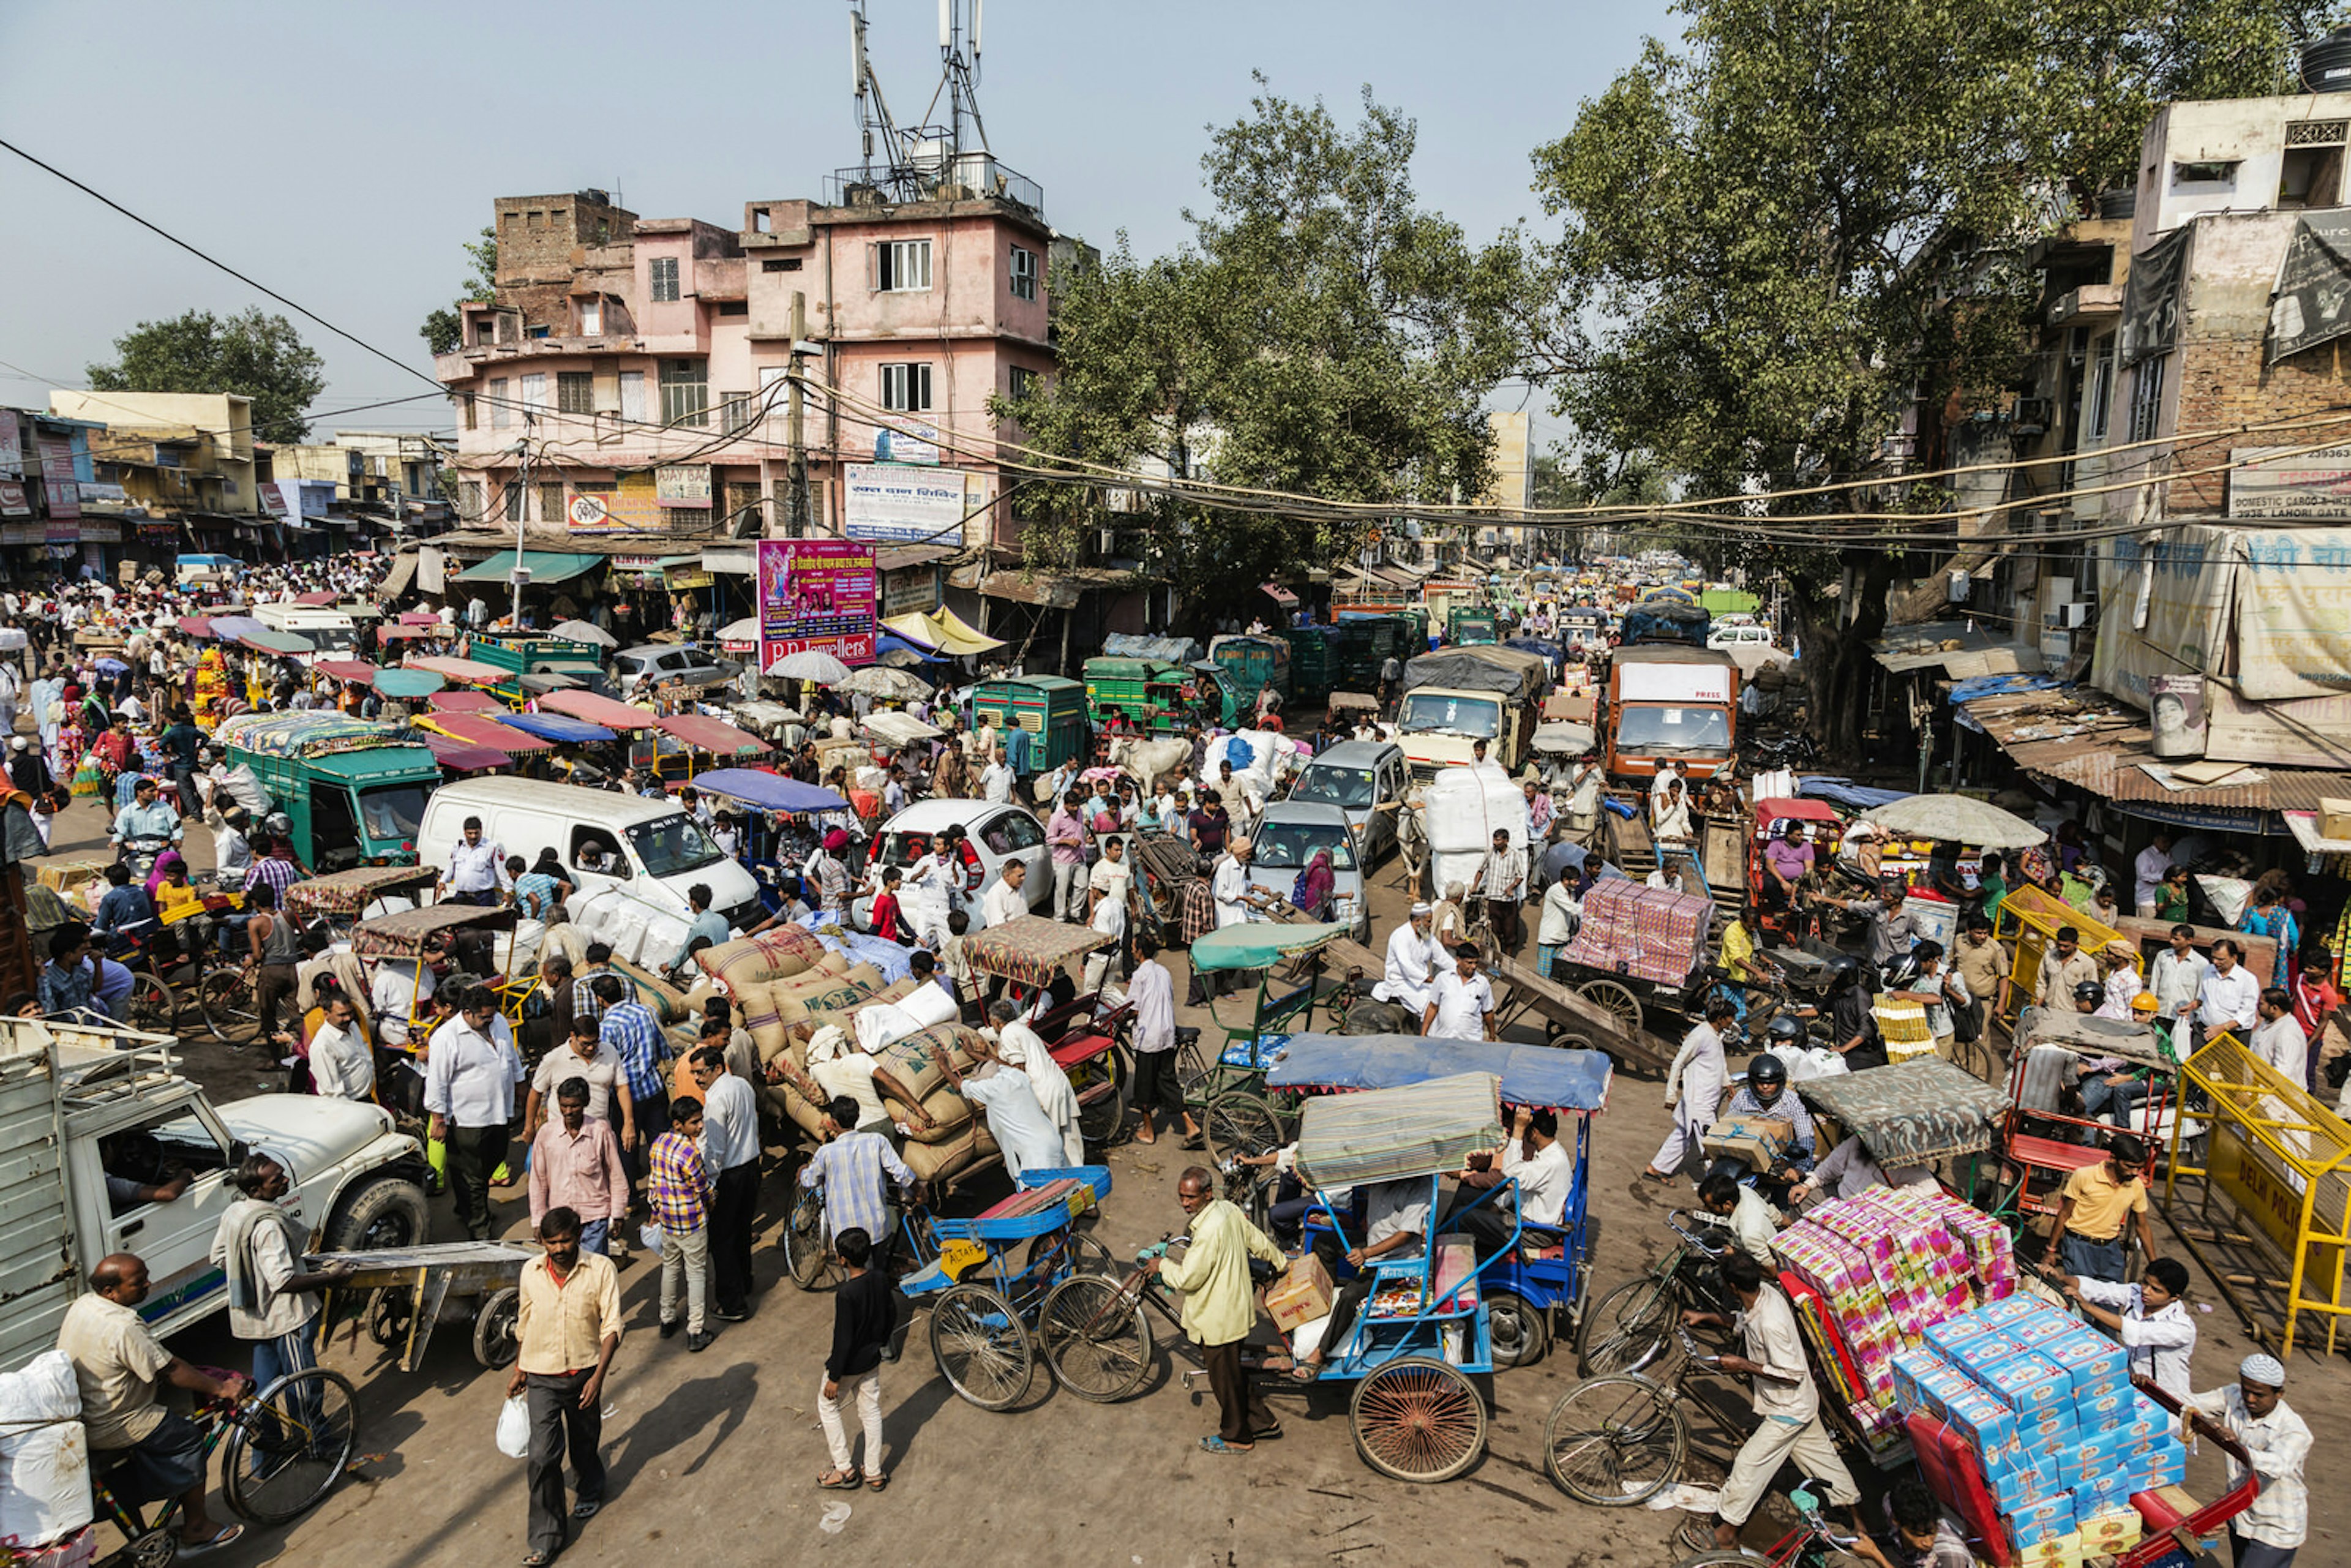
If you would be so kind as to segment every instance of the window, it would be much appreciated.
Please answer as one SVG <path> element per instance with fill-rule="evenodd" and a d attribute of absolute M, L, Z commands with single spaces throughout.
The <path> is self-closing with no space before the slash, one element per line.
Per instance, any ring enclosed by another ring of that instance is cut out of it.
<path fill-rule="evenodd" d="M 539 521 L 551 523 L 564 520 L 566 509 L 565 487 L 560 482 L 539 484 Z"/>
<path fill-rule="evenodd" d="M 872 246 L 872 287 L 879 291 L 925 291 L 931 287 L 931 243 L 930 239 L 875 243 Z"/>
<path fill-rule="evenodd" d="M 545 372 L 525 374 L 520 379 L 521 401 L 526 413 L 535 414 L 549 412 L 550 406 L 548 401 L 549 377 Z"/>
<path fill-rule="evenodd" d="M 2172 165 L 2173 184 L 2175 188 L 2193 184 L 2211 184 L 2232 185 L 2237 166 L 2236 160 L 2180 161 Z"/>
<path fill-rule="evenodd" d="M 650 261 L 651 298 L 654 302 L 675 302 L 680 299 L 679 260 L 674 257 L 657 257 Z"/>
<path fill-rule="evenodd" d="M 461 482 L 461 512 L 467 520 L 478 521 L 482 518 L 484 503 L 483 486 L 480 481 L 468 480 Z"/>
<path fill-rule="evenodd" d="M 750 427 L 756 421 L 758 403 L 753 394 L 747 392 L 723 394 L 720 406 L 721 428 L 728 434 L 739 433 Z"/>
<path fill-rule="evenodd" d="M 773 233 L 772 210 L 768 208 L 757 208 L 753 214 L 753 227 L 755 232 L 760 234 Z"/>
<path fill-rule="evenodd" d="M 524 486 L 513 480 L 508 480 L 502 485 L 503 509 L 506 521 L 517 523 L 523 521 Z"/>
<path fill-rule="evenodd" d="M 562 371 L 557 373 L 558 408 L 563 413 L 588 414 L 593 413 L 593 374 L 587 371 Z"/>
<path fill-rule="evenodd" d="M 671 425 L 707 426 L 709 404 L 705 361 L 698 359 L 664 359 L 659 361 L 659 374 L 662 423 Z"/>
<path fill-rule="evenodd" d="M 579 308 L 580 334 L 584 336 L 600 336 L 602 331 L 602 319 L 601 301 L 598 299 L 585 299 L 580 302 Z"/>
<path fill-rule="evenodd" d="M 2158 434 L 2160 421 L 2168 355 L 2158 355 L 2141 361 L 2137 368 L 2127 440 L 2133 443 L 2154 439 Z"/>
<path fill-rule="evenodd" d="M 511 410 L 509 395 L 510 382 L 505 378 L 496 378 L 488 382 L 488 394 L 492 402 L 492 428 L 496 429 L 507 428 L 510 424 Z"/>
<path fill-rule="evenodd" d="M 1040 379 L 1039 372 L 1016 365 L 1009 368 L 1009 394 L 1015 401 L 1027 398 L 1036 392 Z"/>
<path fill-rule="evenodd" d="M 471 430 L 478 428 L 478 418 L 475 394 L 469 392 L 462 395 L 463 426 L 466 429 Z"/>
<path fill-rule="evenodd" d="M 762 271 L 768 273 L 778 273 L 797 272 L 802 270 L 803 265 L 802 257 L 769 258 L 762 260 Z"/>
<path fill-rule="evenodd" d="M 931 381 L 931 364 L 925 363 L 883 364 L 880 368 L 880 402 L 885 409 L 901 412 L 923 412 L 932 409 Z"/>
<path fill-rule="evenodd" d="M 1037 296 L 1037 259 L 1035 252 L 1015 246 L 1009 252 L 1008 277 L 1010 292 L 1014 297 L 1033 301 Z"/>
<path fill-rule="evenodd" d="M 985 833 L 994 835 L 989 840 L 989 847 L 1000 855 L 1036 848 L 1043 842 L 1042 831 L 1031 815 L 1022 810 L 1005 812 L 987 825 Z"/>
<path fill-rule="evenodd" d="M 497 319 L 495 314 L 485 314 L 475 318 L 474 323 L 475 346 L 485 347 L 493 346 L 497 340 Z"/>
<path fill-rule="evenodd" d="M 626 423 L 642 423 L 647 421 L 644 373 L 641 371 L 624 371 L 620 373 L 619 381 L 621 418 Z"/>
<path fill-rule="evenodd" d="M 2115 365 L 2111 339 L 2104 353 L 2095 361 L 2091 378 L 2087 415 L 2088 434 L 2092 439 L 2103 441 L 2108 432 Z"/>
<path fill-rule="evenodd" d="M 544 228 L 546 214 L 542 209 L 528 212 L 526 226 L 528 231 L 535 232 Z"/>

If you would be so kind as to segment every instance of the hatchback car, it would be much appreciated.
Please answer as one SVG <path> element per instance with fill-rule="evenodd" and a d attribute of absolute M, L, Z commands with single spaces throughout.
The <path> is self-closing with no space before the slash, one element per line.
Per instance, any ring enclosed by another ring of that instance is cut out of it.
<path fill-rule="evenodd" d="M 1287 899 L 1317 849 L 1329 848 L 1334 876 L 1332 920 L 1349 925 L 1355 939 L 1367 945 L 1372 938 L 1367 890 L 1359 842 L 1344 810 L 1335 805 L 1301 803 L 1294 799 L 1270 804 L 1251 837 L 1254 848 L 1250 869 L 1250 884 Z"/>
<path fill-rule="evenodd" d="M 672 681 L 704 682 L 733 678 L 743 669 L 739 661 L 721 658 L 701 648 L 652 643 L 623 650 L 613 655 L 612 679 L 624 696 L 632 694 L 640 685 L 649 680 L 656 684 Z"/>
<path fill-rule="evenodd" d="M 1401 747 L 1390 742 L 1350 741 L 1341 742 L 1314 756 L 1298 775 L 1287 798 L 1292 803 L 1335 806 L 1344 812 L 1367 864 L 1374 864 L 1396 844 L 1403 797 L 1409 783 L 1408 765 Z"/>
<path fill-rule="evenodd" d="M 967 909 L 977 929 L 981 897 L 1002 878 L 1005 865 L 1016 860 L 1028 865 L 1028 878 L 1022 889 L 1033 911 L 1050 906 L 1053 886 L 1043 826 L 1030 810 L 1016 804 L 953 800 L 929 800 L 912 804 L 885 821 L 869 850 L 868 865 L 907 867 L 927 851 L 935 835 L 949 826 L 961 825 L 980 859 L 981 884 L 967 894 Z M 871 894 L 862 894 L 852 902 L 851 917 L 861 929 L 870 925 Z"/>

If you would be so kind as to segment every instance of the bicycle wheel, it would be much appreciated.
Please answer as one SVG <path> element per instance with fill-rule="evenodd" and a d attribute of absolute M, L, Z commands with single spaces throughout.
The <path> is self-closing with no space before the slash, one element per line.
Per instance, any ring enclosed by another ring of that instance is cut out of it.
<path fill-rule="evenodd" d="M 1265 1100 L 1251 1091 L 1237 1090 L 1219 1096 L 1211 1102 L 1200 1119 L 1209 1153 L 1218 1163 L 1240 1155 L 1261 1155 L 1279 1148 L 1284 1141 L 1280 1121 Z"/>
<path fill-rule="evenodd" d="M 1390 1362 L 1372 1371 L 1358 1384 L 1351 1401 L 1350 1420 L 1359 1455 L 1374 1469 L 1391 1479 L 1428 1484 L 1452 1479 L 1466 1470 L 1485 1449 L 1487 1416 L 1484 1400 L 1466 1375 L 1444 1361 L 1412 1355 Z"/>
<path fill-rule="evenodd" d="M 1579 1334 L 1579 1377 L 1593 1377 L 1632 1371 L 1653 1361 L 1663 1349 L 1671 1329 L 1675 1301 L 1668 1282 L 1654 1275 L 1646 1275 L 1617 1287 L 1584 1313 Z"/>
<path fill-rule="evenodd" d="M 1026 1394 L 1033 1378 L 1034 1358 L 1029 1334 L 1008 1301 L 994 1291 L 967 1282 L 952 1287 L 933 1304 L 930 1338 L 935 1359 L 942 1374 L 961 1397 L 983 1409 L 999 1412 L 1018 1403 Z"/>
<path fill-rule="evenodd" d="M 782 1235 L 787 1270 L 796 1286 L 804 1291 L 816 1289 L 830 1269 L 830 1256 L 824 1232 L 822 1198 L 818 1188 L 799 1188 Z"/>
<path fill-rule="evenodd" d="M 131 1029 L 148 1033 L 172 1034 L 176 1032 L 176 1002 L 169 984 L 149 970 L 134 972 L 131 988 L 125 999 L 123 1020 Z"/>
<path fill-rule="evenodd" d="M 231 968 L 207 971 L 197 984 L 196 996 L 197 1009 L 208 1031 L 217 1042 L 231 1043 L 237 1035 L 250 1036 L 257 1031 L 259 1019 L 253 990 L 239 971 Z"/>
<path fill-rule="evenodd" d="M 1610 1376 L 1587 1380 L 1571 1389 L 1553 1408 L 1546 1427 L 1544 1464 L 1552 1480 L 1576 1500 L 1601 1507 L 1624 1507 L 1644 1501 L 1677 1480 L 1689 1441 L 1687 1423 L 1669 1389 L 1639 1376 Z"/>
<path fill-rule="evenodd" d="M 1196 1039 L 1181 1043 L 1176 1049 L 1176 1070 L 1179 1091 L 1184 1103 L 1188 1106 L 1201 1104 L 1207 1099 L 1212 1086 L 1210 1070 L 1207 1060 Z"/>
<path fill-rule="evenodd" d="M 1080 1398 L 1097 1403 L 1113 1403 L 1131 1394 L 1146 1377 L 1153 1361 L 1153 1332 L 1147 1316 L 1116 1280 L 1082 1273 L 1061 1282 L 1043 1301 L 1038 1325 L 1038 1343 L 1056 1382 Z"/>
<path fill-rule="evenodd" d="M 1124 1128 L 1127 1103 L 1125 1076 L 1115 1050 L 1081 1064 L 1069 1074 L 1072 1090 L 1079 1101 L 1079 1124 L 1084 1143 L 1090 1146 L 1108 1146 Z"/>
<path fill-rule="evenodd" d="M 268 1525 L 291 1520 L 318 1504 L 340 1477 L 356 1448 L 355 1392 L 346 1379 L 333 1371 L 314 1367 L 287 1375 L 259 1392 L 238 1416 L 223 1461 L 223 1490 L 231 1509 L 246 1519 Z"/>

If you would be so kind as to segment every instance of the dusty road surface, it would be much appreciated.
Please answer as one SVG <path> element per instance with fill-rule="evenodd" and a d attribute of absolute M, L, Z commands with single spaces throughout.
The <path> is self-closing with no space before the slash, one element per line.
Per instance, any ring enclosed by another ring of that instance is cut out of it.
<path fill-rule="evenodd" d="M 936 1374 L 918 1317 L 904 1360 L 883 1371 L 891 1486 L 885 1493 L 820 1491 L 812 1482 L 827 1464 L 814 1405 L 832 1317 L 829 1297 L 799 1292 L 784 1277 L 774 1242 L 798 1153 L 771 1148 L 760 1216 L 755 1312 L 698 1355 L 654 1333 L 658 1270 L 643 1255 L 622 1273 L 629 1331 L 604 1396 L 611 1500 L 577 1535 L 568 1563 L 687 1562 L 720 1568 L 831 1560 L 887 1565 L 989 1561 L 1096 1568 L 1322 1563 L 1508 1564 L 1519 1568 L 1671 1564 L 1687 1555 L 1670 1542 L 1679 1514 L 1584 1507 L 1550 1483 L 1540 1461 L 1545 1418 L 1575 1377 L 1572 1346 L 1492 1379 L 1488 1455 L 1460 1479 L 1433 1488 L 1382 1479 L 1354 1453 L 1343 1390 L 1274 1390 L 1285 1436 L 1244 1457 L 1213 1457 L 1196 1446 L 1217 1424 L 1207 1393 L 1186 1394 L 1162 1333 L 1157 1369 L 1140 1393 L 1115 1406 L 1088 1404 L 1056 1389 L 1041 1366 L 1019 1406 L 992 1415 L 961 1401 Z M 492 1436 L 505 1379 L 475 1365 L 464 1330 L 444 1328 L 418 1373 L 404 1374 L 367 1338 L 339 1337 L 326 1359 L 362 1390 L 361 1463 L 317 1511 L 287 1529 L 258 1529 L 210 1560 L 229 1568 L 280 1561 L 323 1568 L 517 1563 L 525 1552 L 523 1465 L 498 1455 Z M 1667 1124 L 1657 1082 L 1620 1072 L 1594 1134 L 1589 1182 L 1598 1233 L 1593 1297 L 1647 1265 L 1664 1248 L 1663 1211 L 1626 1190 Z M 2307 1564 L 2351 1563 L 2351 1496 L 2341 1483 L 2351 1442 L 2351 1367 L 2307 1349 L 2291 1358 L 2287 1396 L 2315 1433 Z M 1183 1226 L 1174 1185 L 1188 1156 L 1165 1141 L 1154 1149 L 1123 1143 L 1108 1155 L 1117 1185 L 1092 1229 L 1119 1256 Z M 1688 1385 L 1695 1442 L 1688 1479 L 1711 1485 L 1750 1426 L 1743 1385 L 1701 1376 Z M 2232 1312 L 2200 1275 L 2190 1293 L 2201 1335 L 2194 1363 L 2199 1388 L 2219 1386 L 2252 1346 Z M 280 1082 L 266 1052 L 191 1044 L 189 1066 L 225 1098 Z M 59 823 L 59 853 L 103 853 L 105 826 L 94 803 L 83 801 Z M 246 1354 L 224 1329 L 187 1334 L 176 1347 L 193 1361 L 242 1367 Z M 1406 904 L 1393 862 L 1376 877 L 1374 926 L 1382 942 Z M 2218 1492 L 2219 1462 L 2209 1444 L 2189 1472 L 2199 1498 Z M 1000 1176 L 956 1197 L 951 1211 L 970 1213 L 1003 1194 Z M 528 1233 L 517 1188 L 496 1213 L 509 1237 Z M 436 1237 L 459 1234 L 444 1197 L 433 1204 Z M 210 864 L 208 833 L 188 831 L 191 863 Z M 1773 1535 L 1759 1520 L 1750 1544 L 1766 1546 Z M 1169 955 L 1182 997 L 1183 956 Z"/>

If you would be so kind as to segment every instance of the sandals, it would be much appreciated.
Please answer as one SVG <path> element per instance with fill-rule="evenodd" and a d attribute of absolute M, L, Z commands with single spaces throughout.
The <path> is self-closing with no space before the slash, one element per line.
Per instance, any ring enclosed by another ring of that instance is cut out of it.
<path fill-rule="evenodd" d="M 855 1490 L 861 1485 L 862 1478 L 860 1472 L 854 1469 L 833 1469 L 821 1473 L 815 1483 L 822 1490 Z"/>
<path fill-rule="evenodd" d="M 1211 1435 L 1199 1438 L 1198 1448 L 1210 1453 L 1223 1455 L 1238 1455 L 1251 1452 L 1250 1447 L 1229 1444 L 1218 1435 Z"/>
<path fill-rule="evenodd" d="M 199 1542 L 182 1542 L 176 1553 L 186 1558 L 206 1554 L 234 1543 L 245 1534 L 245 1526 L 241 1524 L 228 1524 L 208 1540 Z"/>
<path fill-rule="evenodd" d="M 867 1489 L 875 1492 L 881 1492 L 886 1489 L 889 1478 L 886 1473 L 875 1473 L 865 1477 L 864 1483 Z"/>
<path fill-rule="evenodd" d="M 546 1568 L 554 1562 L 558 1552 L 532 1552 L 522 1560 L 523 1568 Z"/>

